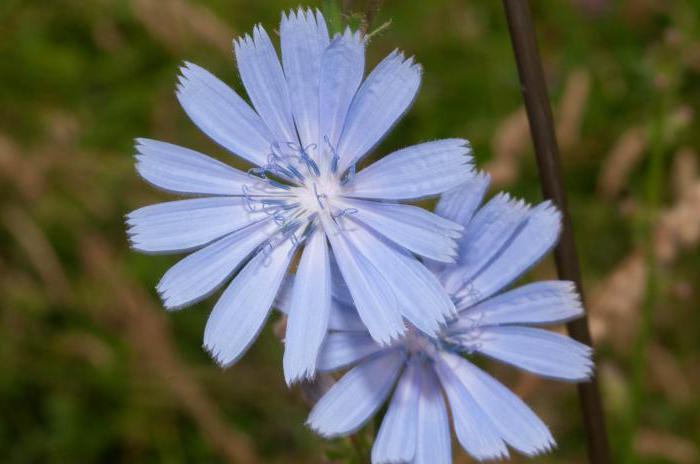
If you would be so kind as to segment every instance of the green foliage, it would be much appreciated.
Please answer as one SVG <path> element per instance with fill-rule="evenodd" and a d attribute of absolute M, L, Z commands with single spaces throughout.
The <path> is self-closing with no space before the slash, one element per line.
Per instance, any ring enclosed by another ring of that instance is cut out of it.
<path fill-rule="evenodd" d="M 330 33 L 334 34 L 342 32 L 344 27 L 342 15 L 342 9 L 338 0 L 322 0 L 322 12 L 327 21 L 328 28 Z"/>
<path fill-rule="evenodd" d="M 298 6 L 299 1 L 205 0 L 165 0 L 37 1 L 3 0 L 0 4 L 0 287 L 0 461 L 4 463 L 57 462 L 229 462 L 248 439 L 260 462 L 273 463 L 361 461 L 372 445 L 368 429 L 353 439 L 325 444 L 303 426 L 308 409 L 296 391 L 288 393 L 281 375 L 281 347 L 270 325 L 242 363 L 222 372 L 201 349 L 202 331 L 213 300 L 175 314 L 164 314 L 153 289 L 161 273 L 177 258 L 138 255 L 128 250 L 122 217 L 132 209 L 166 198 L 140 181 L 133 168 L 133 137 L 145 136 L 189 146 L 241 166 L 198 131 L 179 108 L 173 92 L 179 63 L 185 59 L 203 65 L 241 92 L 230 51 L 230 40 L 259 22 L 276 31 L 280 9 Z M 700 148 L 696 111 L 700 106 L 700 8 L 693 2 L 668 2 L 665 8 L 653 7 L 654 2 L 589 0 L 533 2 L 544 61 L 558 122 L 579 112 L 571 137 L 561 139 L 570 204 L 590 301 L 624 259 L 638 251 L 654 252 L 655 225 L 677 199 L 672 171 L 679 147 Z M 424 66 L 423 86 L 414 106 L 379 149 L 379 154 L 428 139 L 463 136 L 472 142 L 479 166 L 513 174 L 499 186 L 536 203 L 541 198 L 526 128 L 511 119 L 521 104 L 519 85 L 500 2 L 439 0 L 386 2 L 368 30 L 392 23 L 373 36 L 367 57 L 368 69 L 397 46 Z M 672 260 L 655 261 L 645 305 L 630 306 L 619 323 L 596 313 L 593 318 L 609 330 L 598 349 L 613 446 L 629 462 L 697 462 L 700 399 L 691 386 L 697 383 L 699 250 L 691 240 Z M 552 426 L 561 449 L 537 462 L 578 462 L 584 460 L 585 440 L 577 413 L 575 388 L 540 382 L 530 392 L 527 379 L 489 364 L 500 378 L 517 389 Z M 662 121 L 665 131 L 643 147 L 641 157 L 617 192 L 607 197 L 600 193 L 600 179 L 609 153 L 622 133 L 637 126 L 646 135 Z M 339 0 L 318 0 L 309 5 L 323 8 L 333 31 L 362 26 L 362 4 L 342 13 Z M 639 430 L 676 440 L 674 449 L 639 449 Z M 571 84 L 585 93 L 566 110 L 560 102 L 571 96 Z M 539 278 L 554 276 L 549 262 L 534 271 Z M 645 345 L 642 354 L 633 352 L 634 343 Z M 643 337 L 636 331 L 644 313 Z M 680 460 L 677 449 L 685 449 L 685 461 Z"/>

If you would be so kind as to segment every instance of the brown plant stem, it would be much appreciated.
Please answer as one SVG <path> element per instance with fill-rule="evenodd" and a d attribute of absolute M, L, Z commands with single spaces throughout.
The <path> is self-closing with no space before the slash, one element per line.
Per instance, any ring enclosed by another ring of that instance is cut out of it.
<path fill-rule="evenodd" d="M 543 70 L 528 0 L 503 0 L 511 39 L 515 55 L 536 156 L 544 196 L 554 202 L 562 213 L 563 228 L 560 241 L 555 250 L 555 259 L 560 280 L 573 280 L 582 296 L 582 289 L 579 265 L 563 181 L 559 157 L 559 153 Z M 579 384 L 578 389 L 587 436 L 589 461 L 596 464 L 609 464 L 611 460 L 604 415 L 597 379 L 593 377 L 589 382 Z M 568 331 L 573 338 L 592 347 L 587 316 L 567 324 Z"/>

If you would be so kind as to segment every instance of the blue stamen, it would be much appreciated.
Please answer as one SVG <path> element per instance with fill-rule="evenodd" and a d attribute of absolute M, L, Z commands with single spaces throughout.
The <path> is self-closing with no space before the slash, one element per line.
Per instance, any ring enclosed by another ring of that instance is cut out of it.
<path fill-rule="evenodd" d="M 244 206 L 248 212 L 252 212 L 251 213 L 256 211 L 255 205 L 255 201 L 250 195 L 248 186 L 244 184 L 242 187 L 242 191 L 244 198 Z"/>
<path fill-rule="evenodd" d="M 339 220 L 340 219 L 346 216 L 355 214 L 359 211 L 354 208 L 346 208 L 336 213 L 332 213 L 331 216 L 334 222 L 340 231 L 347 231 L 348 229 L 344 227 L 344 224 L 341 224 Z"/>
<path fill-rule="evenodd" d="M 265 166 L 267 170 L 273 173 L 289 179 L 296 179 L 303 183 L 305 179 L 304 177 L 291 163 L 290 157 L 273 152 L 268 155 L 268 164 Z"/>
<path fill-rule="evenodd" d="M 297 236 L 296 237 L 296 232 L 300 226 L 301 222 L 297 220 L 293 220 L 286 223 L 281 227 L 281 231 L 283 236 L 290 239 L 295 246 L 298 246 L 300 242 Z"/>
<path fill-rule="evenodd" d="M 325 208 L 321 200 L 322 197 L 325 198 L 325 194 L 319 194 L 317 188 L 317 183 L 316 185 L 314 182 L 313 187 L 314 194 L 320 207 L 322 210 L 325 209 Z"/>
<path fill-rule="evenodd" d="M 331 143 L 327 135 L 324 136 L 324 141 L 326 142 L 330 149 L 333 156 L 332 155 L 331 164 L 331 172 L 336 175 L 337 171 L 339 162 L 339 156 L 335 149 Z"/>
<path fill-rule="evenodd" d="M 349 215 L 355 214 L 359 211 L 355 208 L 346 208 L 337 213 L 332 214 L 332 217 L 336 219 Z"/>
<path fill-rule="evenodd" d="M 317 145 L 313 143 L 304 147 L 300 147 L 300 155 L 301 159 L 306 165 L 308 170 L 312 172 L 316 177 L 320 176 L 320 172 L 319 168 L 317 164 L 308 154 L 308 150 L 316 149 Z"/>
<path fill-rule="evenodd" d="M 260 201 L 263 205 L 270 206 L 279 206 L 287 204 L 287 200 L 271 199 L 262 199 L 264 200 L 260 200 Z"/>
<path fill-rule="evenodd" d="M 291 164 L 287 166 L 287 169 L 291 171 L 301 182 L 305 182 L 305 178 L 301 172 L 296 168 L 292 165 Z"/>
<path fill-rule="evenodd" d="M 272 186 L 288 191 L 290 190 L 290 187 L 289 186 L 276 181 L 271 179 L 268 179 L 268 183 Z"/>

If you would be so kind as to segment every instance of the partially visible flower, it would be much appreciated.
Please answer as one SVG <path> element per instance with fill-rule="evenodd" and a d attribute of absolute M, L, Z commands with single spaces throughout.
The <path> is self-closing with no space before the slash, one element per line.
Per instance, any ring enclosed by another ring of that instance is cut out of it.
<path fill-rule="evenodd" d="M 433 264 L 432 269 L 455 300 L 458 314 L 437 336 L 431 336 L 412 329 L 404 339 L 387 346 L 380 346 L 369 336 L 358 319 L 348 295 L 337 284 L 329 332 L 318 360 L 318 371 L 330 372 L 355 365 L 317 403 L 309 416 L 308 425 L 326 438 L 349 434 L 360 428 L 381 406 L 394 391 L 372 450 L 372 463 L 442 464 L 451 462 L 450 426 L 444 396 L 448 400 L 458 441 L 465 450 L 479 461 L 509 457 L 507 445 L 529 456 L 545 452 L 555 445 L 546 425 L 515 394 L 463 356 L 480 354 L 542 376 L 568 381 L 584 381 L 590 377 L 593 365 L 590 348 L 565 336 L 533 326 L 560 323 L 583 315 L 580 299 L 572 283 L 563 281 L 542 281 L 497 294 L 543 257 L 555 245 L 560 229 L 560 214 L 548 201 L 534 207 L 499 194 L 477 210 L 489 183 L 487 176 L 479 176 L 470 184 L 444 196 L 436 208 L 439 215 L 465 225 L 458 262 L 453 265 Z"/>
<path fill-rule="evenodd" d="M 240 74 L 253 108 L 224 83 L 194 63 L 183 66 L 177 92 L 179 102 L 196 125 L 220 145 L 256 166 L 245 173 L 190 149 L 152 140 L 138 139 L 137 169 L 145 180 L 166 191 L 200 197 L 148 206 L 128 214 L 129 235 L 134 249 L 150 253 L 193 252 L 167 271 L 157 287 L 167 309 L 175 310 L 204 299 L 238 272 L 215 306 L 205 328 L 204 345 L 221 365 L 231 365 L 246 351 L 263 326 L 282 281 L 297 250 L 301 252 L 286 336 L 285 375 L 288 383 L 313 375 L 318 351 L 326 333 L 331 301 L 330 246 L 363 322 L 373 339 L 386 345 L 406 332 L 404 319 L 425 332 L 435 334 L 448 317 L 454 316 L 455 307 L 436 279 L 413 254 L 444 262 L 453 262 L 462 226 L 400 201 L 437 195 L 456 187 L 472 176 L 471 151 L 466 140 L 452 139 L 429 142 L 396 151 L 356 174 L 355 167 L 382 139 L 413 102 L 421 80 L 421 67 L 395 50 L 364 79 L 365 39 L 357 32 L 346 31 L 330 39 L 322 14 L 300 9 L 283 16 L 280 27 L 282 64 L 266 31 L 260 26 L 234 44 Z M 403 292 L 403 285 L 411 286 L 412 293 Z"/>

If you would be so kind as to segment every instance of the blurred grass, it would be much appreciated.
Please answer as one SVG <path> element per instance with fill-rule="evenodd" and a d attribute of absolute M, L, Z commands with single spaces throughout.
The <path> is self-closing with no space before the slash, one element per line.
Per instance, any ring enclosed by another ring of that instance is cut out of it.
<path fill-rule="evenodd" d="M 268 328 L 242 362 L 223 372 L 201 350 L 202 330 L 212 301 L 175 314 L 164 314 L 152 287 L 175 258 L 143 256 L 128 251 L 122 216 L 131 209 L 166 198 L 140 181 L 133 170 L 133 137 L 147 136 L 189 146 L 231 161 L 230 157 L 199 133 L 178 107 L 173 93 L 178 64 L 185 59 L 201 64 L 241 91 L 229 49 L 231 37 L 248 31 L 258 21 L 275 30 L 281 9 L 297 6 L 298 1 L 190 0 L 4 0 L 0 5 L 0 285 L 3 298 L 0 314 L 0 461 L 10 463 L 49 462 L 319 462 L 325 445 L 303 426 L 307 409 L 296 392 L 287 393 L 281 374 L 281 348 Z M 700 102 L 700 7 L 694 2 L 650 0 L 543 0 L 534 3 L 541 46 L 558 123 L 574 222 L 589 294 L 613 445 L 618 458 L 641 463 L 699 463 L 700 398 L 692 387 L 700 382 L 699 301 L 700 180 L 697 169 L 700 141 L 696 112 Z M 393 23 L 373 38 L 367 62 L 372 66 L 396 46 L 416 56 L 425 68 L 422 90 L 412 110 L 384 143 L 379 153 L 427 139 L 457 136 L 471 139 L 479 163 L 497 173 L 497 185 L 536 202 L 540 197 L 507 29 L 498 1 L 386 1 L 374 24 Z M 518 390 L 551 425 L 561 448 L 538 462 L 585 462 L 585 447 L 574 388 L 536 380 L 495 367 L 496 374 Z M 651 317 L 641 362 L 635 345 L 645 300 Z M 649 212 L 647 173 L 651 168 L 659 178 L 654 211 Z M 550 262 L 533 271 L 539 277 L 554 275 Z M 655 254 L 653 261 L 635 258 L 641 249 Z M 647 277 L 653 279 L 654 297 L 647 299 Z M 658 123 L 667 130 L 649 141 Z M 463 452 L 457 452 L 455 462 L 467 462 Z M 619 142 L 629 132 L 631 143 Z"/>

